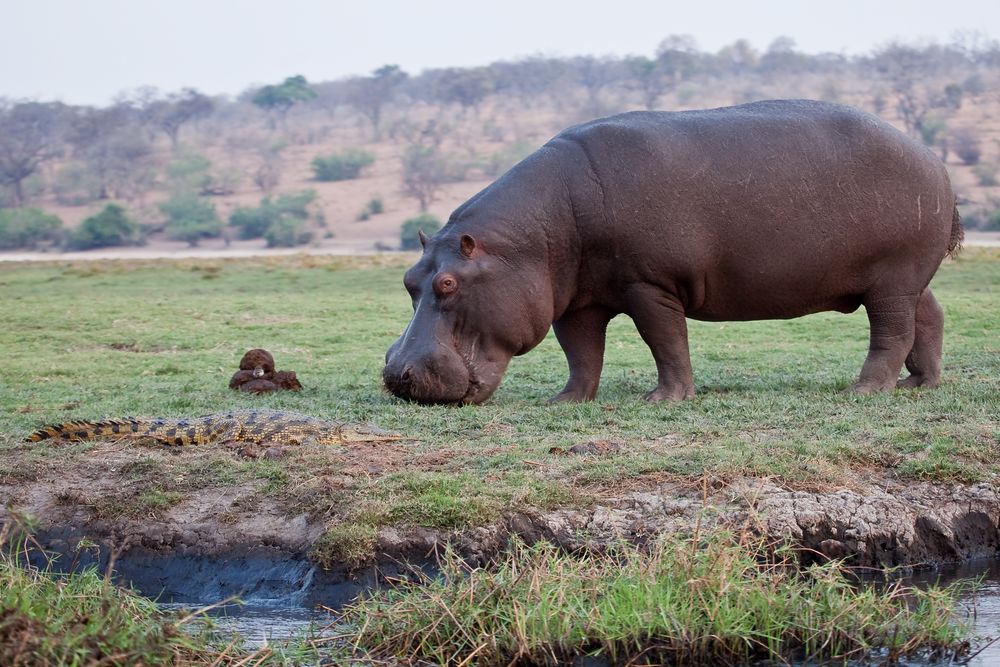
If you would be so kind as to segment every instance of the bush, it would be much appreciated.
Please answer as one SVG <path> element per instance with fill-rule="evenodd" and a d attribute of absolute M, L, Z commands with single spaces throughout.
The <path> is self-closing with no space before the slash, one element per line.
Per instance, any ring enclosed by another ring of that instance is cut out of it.
<path fill-rule="evenodd" d="M 263 237 L 268 238 L 268 233 L 271 228 L 279 224 L 287 226 L 287 221 L 294 221 L 298 227 L 310 216 L 306 207 L 315 199 L 315 190 L 305 190 L 298 193 L 281 195 L 276 198 L 265 197 L 257 208 L 245 207 L 237 208 L 230 217 L 229 222 L 240 229 L 240 238 L 246 239 Z M 284 239 L 284 235 L 278 234 Z"/>
<path fill-rule="evenodd" d="M 264 235 L 268 247 L 291 247 L 308 243 L 312 240 L 313 236 L 311 232 L 301 229 L 305 221 L 291 217 L 278 217 L 268 228 Z"/>
<path fill-rule="evenodd" d="M 988 231 L 1000 231 L 1000 209 L 996 209 L 991 213 L 987 215 L 982 228 Z"/>
<path fill-rule="evenodd" d="M 973 168 L 973 172 L 976 176 L 978 180 L 978 185 L 984 187 L 992 187 L 1000 185 L 997 176 L 997 170 L 996 166 L 989 164 L 978 164 Z"/>
<path fill-rule="evenodd" d="M 167 178 L 174 192 L 185 193 L 193 191 L 201 191 L 210 187 L 212 182 L 211 169 L 211 163 L 205 156 L 198 153 L 184 152 L 166 167 Z"/>
<path fill-rule="evenodd" d="M 919 126 L 918 128 L 921 138 L 925 145 L 930 146 L 935 146 L 940 134 L 945 131 L 946 127 L 945 120 L 939 116 L 927 116 Z"/>
<path fill-rule="evenodd" d="M 0 249 L 14 249 L 31 248 L 44 241 L 56 241 L 60 238 L 62 231 L 62 221 L 57 217 L 35 208 L 0 209 Z"/>
<path fill-rule="evenodd" d="M 128 218 L 123 207 L 113 203 L 108 205 L 99 213 L 85 219 L 69 238 L 69 246 L 74 249 L 86 249 L 134 244 L 138 242 L 141 237 L 138 225 Z"/>
<path fill-rule="evenodd" d="M 429 213 L 425 213 L 409 219 L 403 222 L 401 229 L 401 250 L 413 250 L 420 249 L 421 245 L 418 232 L 422 231 L 429 236 L 433 236 L 441 229 L 442 225 L 439 219 L 435 216 Z"/>
<path fill-rule="evenodd" d="M 968 130 L 964 129 L 960 129 L 952 133 L 950 143 L 952 148 L 965 165 L 973 166 L 979 163 L 982 153 L 980 142 L 977 136 Z"/>
<path fill-rule="evenodd" d="M 195 247 L 201 239 L 220 236 L 223 225 L 216 213 L 214 205 L 202 200 L 192 193 L 181 193 L 164 202 L 159 204 L 159 208 L 168 218 L 166 229 L 167 235 L 171 238 L 185 241 Z"/>
<path fill-rule="evenodd" d="M 335 153 L 325 157 L 317 156 L 312 162 L 312 167 L 317 181 L 337 181 L 357 178 L 362 168 L 372 165 L 375 159 L 373 154 L 363 150 L 351 149 L 340 153 Z"/>
<path fill-rule="evenodd" d="M 368 202 L 357 218 L 358 221 L 364 221 L 370 219 L 371 216 L 380 214 L 384 212 L 384 205 L 382 199 L 379 197 L 374 197 Z"/>

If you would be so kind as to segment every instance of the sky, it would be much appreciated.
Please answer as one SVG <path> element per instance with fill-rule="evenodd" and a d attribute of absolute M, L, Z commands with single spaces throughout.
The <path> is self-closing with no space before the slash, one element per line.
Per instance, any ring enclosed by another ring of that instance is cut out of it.
<path fill-rule="evenodd" d="M 654 54 L 659 41 L 670 34 L 690 34 L 702 50 L 714 51 L 743 37 L 762 51 L 778 36 L 792 36 L 801 52 L 866 53 L 893 40 L 950 42 L 957 32 L 983 31 L 989 38 L 1000 38 L 1000 0 L 744 0 L 740 1 L 534 0 L 351 0 L 6 0 L 0 42 L 0 98 L 58 100 L 73 104 L 107 104 L 119 93 L 150 85 L 168 93 L 190 86 L 208 94 L 236 94 L 253 85 L 276 83 L 296 73 L 316 82 L 367 73 L 390 62 L 415 75 L 426 68 L 471 66 L 541 54 L 549 56 Z"/>

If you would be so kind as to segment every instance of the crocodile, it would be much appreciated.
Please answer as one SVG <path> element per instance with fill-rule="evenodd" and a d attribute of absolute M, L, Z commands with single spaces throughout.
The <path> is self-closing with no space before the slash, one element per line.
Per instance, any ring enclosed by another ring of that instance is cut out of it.
<path fill-rule="evenodd" d="M 43 427 L 30 435 L 25 441 L 36 442 L 48 439 L 71 442 L 132 437 L 151 439 L 168 446 L 179 446 L 229 442 L 296 444 L 308 442 L 333 445 L 356 442 L 377 442 L 398 440 L 402 438 L 400 434 L 389 432 L 367 423 L 354 423 L 326 420 L 295 412 L 267 410 L 244 410 L 212 414 L 189 419 L 149 418 L 115 418 L 96 421 L 71 421 Z"/>

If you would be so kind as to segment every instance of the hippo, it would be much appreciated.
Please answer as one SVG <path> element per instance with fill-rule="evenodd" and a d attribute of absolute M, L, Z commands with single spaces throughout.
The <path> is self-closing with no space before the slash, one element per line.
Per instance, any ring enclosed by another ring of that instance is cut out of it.
<path fill-rule="evenodd" d="M 552 401 L 589 401 L 596 397 L 603 364 L 606 327 L 615 315 L 629 315 L 654 357 L 658 380 L 647 401 L 677 401 L 695 396 L 685 320 L 732 321 L 793 318 L 823 311 L 852 312 L 864 305 L 870 325 L 869 352 L 852 390 L 863 393 L 939 385 L 944 314 L 928 286 L 942 260 L 959 246 L 963 233 L 948 175 L 940 159 L 927 148 L 875 116 L 847 106 L 808 100 L 771 100 L 717 109 L 676 112 L 628 112 L 567 128 L 455 210 L 446 225 L 431 240 L 421 233 L 422 257 L 403 277 L 415 311 L 408 326 L 387 352 L 382 380 L 393 395 L 423 403 L 481 403 L 496 390 L 511 359 L 536 347 L 552 326 L 569 364 L 569 381 Z M 904 363 L 910 376 L 899 380 Z"/>

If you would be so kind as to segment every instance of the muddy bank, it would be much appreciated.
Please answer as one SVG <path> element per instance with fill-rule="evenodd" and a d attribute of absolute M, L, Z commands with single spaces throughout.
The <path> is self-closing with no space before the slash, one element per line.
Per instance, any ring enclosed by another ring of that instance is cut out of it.
<path fill-rule="evenodd" d="M 529 542 L 545 538 L 567 549 L 600 548 L 617 540 L 644 541 L 663 533 L 749 527 L 769 537 L 788 540 L 802 547 L 803 561 L 842 558 L 864 567 L 932 566 L 1000 556 L 1000 491 L 989 485 L 879 482 L 856 488 L 818 493 L 785 490 L 764 479 L 741 479 L 715 489 L 672 483 L 596 500 L 590 507 L 511 515 L 494 524 L 460 531 L 447 531 L 408 526 L 381 527 L 373 557 L 363 566 L 336 565 L 328 570 L 318 567 L 309 556 L 310 547 L 324 531 L 323 525 L 305 515 L 286 517 L 278 505 L 258 504 L 252 512 L 235 514 L 229 511 L 238 498 L 212 489 L 196 494 L 161 517 L 112 521 L 92 519 L 85 507 L 68 505 L 57 490 L 36 486 L 13 505 L 39 519 L 38 542 L 60 555 L 60 566 L 95 564 L 105 569 L 112 550 L 116 552 L 115 569 L 121 579 L 162 600 L 199 604 L 239 595 L 255 604 L 282 606 L 339 605 L 388 577 L 406 576 L 410 565 L 432 570 L 437 552 L 448 543 L 472 563 L 485 563 L 515 535 Z M 76 549 L 84 536 L 99 547 Z M 0 487 L 0 496 L 12 501 L 11 489 Z M 0 520 L 9 521 L 7 510 L 0 510 Z"/>

